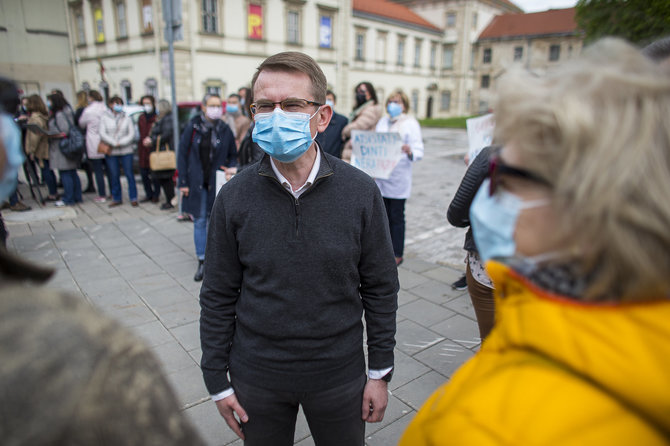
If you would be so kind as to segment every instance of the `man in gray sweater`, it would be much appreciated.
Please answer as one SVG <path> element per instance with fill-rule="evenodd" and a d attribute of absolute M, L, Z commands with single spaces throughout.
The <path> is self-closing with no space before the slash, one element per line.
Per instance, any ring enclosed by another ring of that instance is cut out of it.
<path fill-rule="evenodd" d="M 252 79 L 254 126 L 253 139 L 266 153 L 261 161 L 248 167 L 223 186 L 213 207 L 207 244 L 204 279 L 200 294 L 201 312 L 200 331 L 203 355 L 201 364 L 206 385 L 226 423 L 249 445 L 293 445 L 297 409 L 302 406 L 316 445 L 364 445 L 365 422 L 381 422 L 388 400 L 387 384 L 393 372 L 398 283 L 397 274 L 382 198 L 373 180 L 363 172 L 323 152 L 313 138 L 327 127 L 333 111 L 325 102 L 326 78 L 314 59 L 301 53 L 290 52 L 273 55 L 262 63 Z M 367 332 L 368 372 L 366 376 L 362 315 Z"/>

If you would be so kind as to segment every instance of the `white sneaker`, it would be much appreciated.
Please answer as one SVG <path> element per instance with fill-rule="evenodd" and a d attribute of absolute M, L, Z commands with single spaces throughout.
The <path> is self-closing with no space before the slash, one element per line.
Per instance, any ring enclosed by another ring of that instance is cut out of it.
<path fill-rule="evenodd" d="M 66 206 L 66 203 L 64 201 L 60 200 L 59 200 L 55 202 L 54 201 L 54 206 L 58 207 L 62 207 Z"/>
<path fill-rule="evenodd" d="M 93 201 L 97 203 L 106 203 L 106 198 L 104 197 L 96 196 Z"/>

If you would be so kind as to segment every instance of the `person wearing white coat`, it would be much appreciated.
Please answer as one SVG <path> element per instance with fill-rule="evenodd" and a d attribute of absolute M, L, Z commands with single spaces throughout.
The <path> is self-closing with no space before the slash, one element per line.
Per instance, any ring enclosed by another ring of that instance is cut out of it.
<path fill-rule="evenodd" d="M 424 148 L 420 126 L 415 118 L 406 114 L 409 110 L 409 100 L 406 94 L 401 90 L 395 90 L 388 98 L 386 102 L 386 108 L 388 115 L 381 118 L 376 126 L 376 132 L 388 132 L 399 133 L 403 144 L 401 148 L 402 156 L 390 175 L 388 179 L 375 179 L 383 198 L 387 213 L 394 252 L 397 266 L 401 264 L 403 260 L 405 229 L 405 217 L 404 212 L 406 199 L 410 198 L 412 178 L 412 164 L 423 158 Z"/>
<path fill-rule="evenodd" d="M 105 156 L 98 152 L 98 146 L 100 142 L 100 122 L 102 117 L 108 110 L 107 106 L 104 104 L 103 99 L 98 91 L 92 90 L 88 92 L 89 105 L 84 110 L 79 119 L 78 123 L 81 128 L 86 130 L 86 147 L 88 160 L 91 162 L 95 176 L 98 195 L 93 201 L 104 203 L 106 200 L 106 194 L 104 177 L 105 165 Z M 111 179 L 108 173 L 108 178 L 110 193 L 112 188 Z"/>
<path fill-rule="evenodd" d="M 109 100 L 112 110 L 107 112 L 102 116 L 100 124 L 100 139 L 111 146 L 111 153 L 105 156 L 111 179 L 111 191 L 113 200 L 108 207 L 114 207 L 122 204 L 122 193 L 120 179 L 120 168 L 123 168 L 128 184 L 128 194 L 132 207 L 138 206 L 137 191 L 133 168 L 133 155 L 135 144 L 135 131 L 132 119 L 123 113 L 123 100 L 116 95 Z"/>

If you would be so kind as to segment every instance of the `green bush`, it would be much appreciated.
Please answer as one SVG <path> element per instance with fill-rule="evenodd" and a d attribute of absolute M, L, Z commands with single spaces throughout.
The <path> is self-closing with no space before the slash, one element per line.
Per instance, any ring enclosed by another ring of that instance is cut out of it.
<path fill-rule="evenodd" d="M 436 118 L 424 119 L 419 121 L 422 127 L 452 128 L 466 129 L 466 120 L 477 115 L 473 116 L 458 117 L 446 118 Z"/>

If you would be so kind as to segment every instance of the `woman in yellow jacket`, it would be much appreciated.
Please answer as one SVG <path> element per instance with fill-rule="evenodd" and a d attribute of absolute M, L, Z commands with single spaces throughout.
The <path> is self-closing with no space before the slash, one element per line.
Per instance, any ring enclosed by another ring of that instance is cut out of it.
<path fill-rule="evenodd" d="M 492 156 L 490 173 L 473 202 L 470 215 L 475 241 L 495 286 L 496 324 L 480 351 L 426 401 L 401 438 L 401 446 L 442 445 L 670 445 L 670 173 L 670 75 L 625 42 L 608 38 L 587 49 L 584 56 L 540 77 L 522 73 L 510 73 L 499 83 L 496 112 L 496 138 L 503 148 Z"/>

